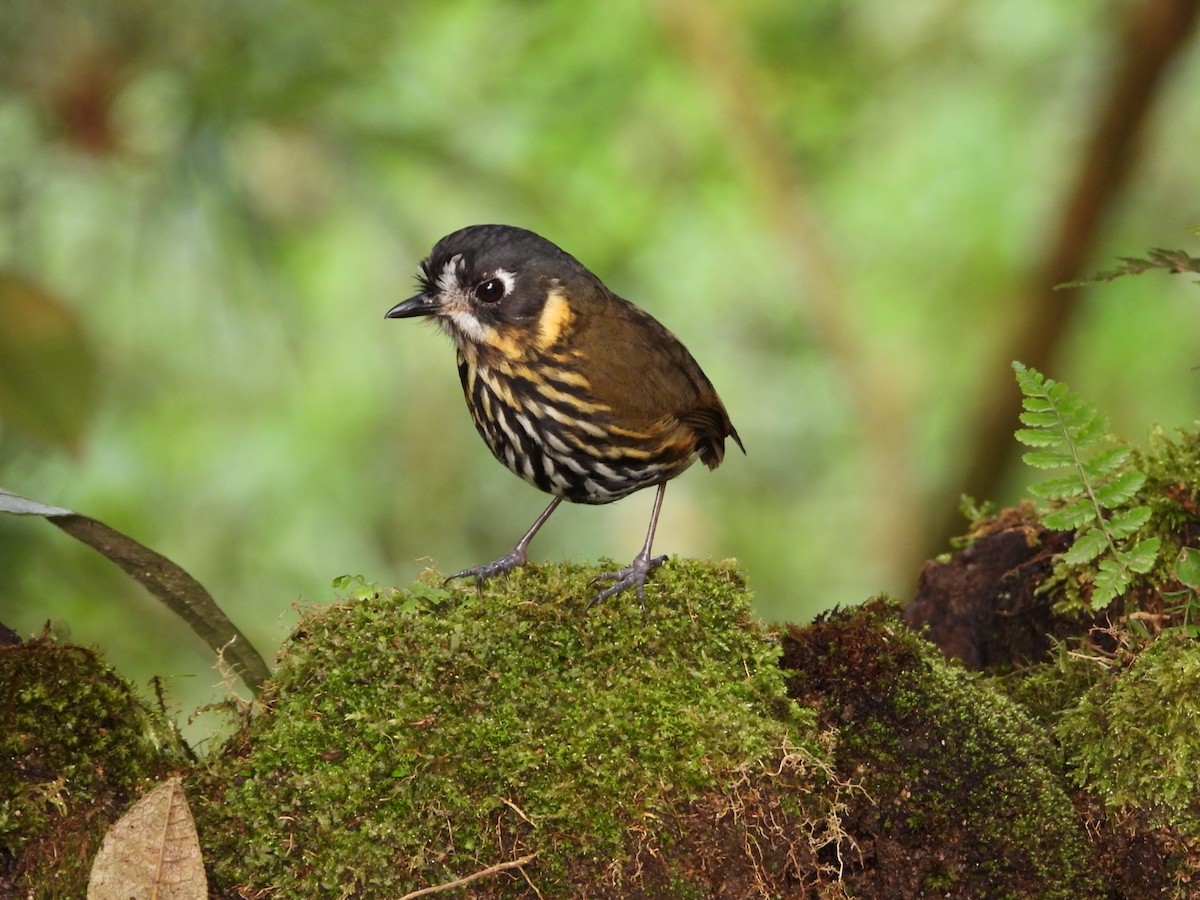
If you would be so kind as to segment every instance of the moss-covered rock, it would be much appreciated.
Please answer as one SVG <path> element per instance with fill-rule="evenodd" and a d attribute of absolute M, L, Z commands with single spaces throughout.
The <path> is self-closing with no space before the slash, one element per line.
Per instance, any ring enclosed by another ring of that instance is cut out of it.
<path fill-rule="evenodd" d="M 899 606 L 879 599 L 860 608 L 828 614 L 809 627 L 790 629 L 782 664 L 791 671 L 790 690 L 801 702 L 819 707 L 822 723 L 839 728 L 835 769 L 860 782 L 868 798 L 848 811 L 842 826 L 855 837 L 860 854 L 846 866 L 845 883 L 855 897 L 959 897 L 1082 898 L 1106 896 L 1095 873 L 1094 855 L 1064 786 L 1055 746 L 1018 706 L 941 657 L 937 650 L 899 622 Z"/>
<path fill-rule="evenodd" d="M 645 617 L 632 597 L 620 596 L 584 613 L 592 570 L 574 566 L 526 567 L 476 593 L 474 588 L 361 591 L 361 597 L 307 614 L 296 628 L 264 697 L 266 712 L 249 723 L 191 792 L 203 842 L 223 889 L 271 889 L 271 897 L 393 896 L 534 856 L 533 860 L 473 883 L 472 894 L 567 896 L 744 897 L 782 893 L 791 878 L 819 879 L 818 847 L 839 840 L 826 813 L 837 790 L 826 782 L 822 744 L 810 712 L 787 699 L 777 640 L 755 626 L 742 578 L 728 566 L 672 562 L 662 568 L 647 590 Z"/>
<path fill-rule="evenodd" d="M 1077 783 L 1100 796 L 1110 810 L 1126 812 L 1139 809 L 1146 812 L 1152 825 L 1177 828 L 1189 838 L 1200 839 L 1200 647 L 1195 640 L 1177 631 L 1151 642 L 1143 651 L 1114 662 L 1110 673 L 1063 713 L 1055 730 Z"/>
<path fill-rule="evenodd" d="M 81 897 L 85 894 L 92 858 L 107 827 L 123 812 L 140 786 L 186 763 L 183 746 L 167 720 L 151 708 L 92 651 L 78 646 L 37 641 L 0 647 L 0 815 L 0 897 Z"/>

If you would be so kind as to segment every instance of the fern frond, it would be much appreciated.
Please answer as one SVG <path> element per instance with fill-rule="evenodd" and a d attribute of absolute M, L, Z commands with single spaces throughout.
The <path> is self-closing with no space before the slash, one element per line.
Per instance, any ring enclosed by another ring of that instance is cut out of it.
<path fill-rule="evenodd" d="M 1109 481 L 1097 484 L 1094 490 L 1094 496 L 1097 504 L 1104 509 L 1114 509 L 1124 505 L 1136 495 L 1145 482 L 1145 475 L 1138 470 L 1126 470 L 1117 474 Z M 1091 478 L 1094 482 L 1100 479 L 1089 472 L 1085 463 L 1084 467 L 1085 477 Z"/>
<path fill-rule="evenodd" d="M 1073 499 L 1053 511 L 1046 513 L 1043 517 L 1043 522 L 1047 528 L 1055 530 L 1074 531 L 1091 522 L 1096 522 L 1095 508 L 1090 499 L 1085 496 Z"/>
<path fill-rule="evenodd" d="M 1100 560 L 1093 586 L 1092 608 L 1102 608 L 1126 590 L 1132 581 L 1133 574 L 1126 566 L 1122 566 L 1114 557 Z"/>
<path fill-rule="evenodd" d="M 1148 522 L 1151 516 L 1151 510 L 1149 506 L 1142 505 L 1112 514 L 1108 522 L 1108 529 L 1114 540 L 1128 537 L 1136 532 Z"/>
<path fill-rule="evenodd" d="M 1084 463 L 1089 476 L 1095 478 L 1100 478 L 1121 468 L 1128 459 L 1132 452 L 1130 447 L 1123 445 L 1117 445 L 1098 452 L 1089 460 Z"/>
<path fill-rule="evenodd" d="M 1074 496 L 1078 493 L 1079 479 L 1073 475 L 1060 478 L 1049 478 L 1031 485 L 1027 488 L 1033 496 L 1050 501 L 1063 500 Z"/>
<path fill-rule="evenodd" d="M 1184 251 L 1158 248 L 1148 249 L 1146 258 L 1132 257 L 1117 257 L 1121 265 L 1099 273 L 1089 278 L 1074 281 L 1055 286 L 1057 290 L 1091 285 L 1104 281 L 1111 281 L 1123 276 L 1140 274 L 1155 269 L 1163 269 L 1173 274 L 1192 273 L 1200 273 L 1200 257 L 1193 257 Z"/>
<path fill-rule="evenodd" d="M 1145 475 L 1129 464 L 1131 449 L 1123 445 L 1111 445 L 1108 433 L 1108 418 L 1094 405 L 1070 391 L 1066 385 L 1048 378 L 1016 361 L 1012 364 L 1023 396 L 1022 428 L 1015 430 L 1016 439 L 1032 449 L 1021 456 L 1028 465 L 1041 469 L 1068 469 L 1068 474 L 1050 478 L 1030 487 L 1031 494 L 1050 502 L 1051 508 L 1043 510 L 1042 519 L 1047 528 L 1075 532 L 1074 544 L 1058 557 L 1065 566 L 1077 567 L 1094 566 L 1092 606 L 1099 609 L 1127 590 L 1135 575 L 1151 571 L 1157 559 L 1159 544 L 1157 537 L 1131 543 L 1152 516 L 1146 505 L 1131 505 L 1145 483 Z"/>
<path fill-rule="evenodd" d="M 1063 561 L 1070 565 L 1084 565 L 1092 562 L 1108 549 L 1108 541 L 1106 535 L 1098 529 L 1093 528 L 1079 532 L 1072 546 L 1062 554 Z"/>
<path fill-rule="evenodd" d="M 1125 563 L 1130 570 L 1139 574 L 1145 574 L 1152 570 L 1157 560 L 1161 544 L 1160 538 L 1152 537 L 1135 544 L 1128 553 Z"/>

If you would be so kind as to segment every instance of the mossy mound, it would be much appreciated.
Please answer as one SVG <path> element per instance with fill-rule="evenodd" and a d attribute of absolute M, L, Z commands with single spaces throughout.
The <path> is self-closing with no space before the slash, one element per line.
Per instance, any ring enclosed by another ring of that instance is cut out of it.
<path fill-rule="evenodd" d="M 528 567 L 487 585 L 482 598 L 468 588 L 362 591 L 360 598 L 311 612 L 300 622 L 264 695 L 266 713 L 253 719 L 190 792 L 205 850 L 222 890 L 270 888 L 271 897 L 392 896 L 510 864 L 471 885 L 472 896 L 756 896 L 780 893 L 791 878 L 817 878 L 816 847 L 837 839 L 826 825 L 823 754 L 811 713 L 787 699 L 777 641 L 753 624 L 748 591 L 732 567 L 669 562 L 647 588 L 645 617 L 632 597 L 621 595 L 584 614 L 593 570 L 575 566 Z"/>
<path fill-rule="evenodd" d="M 1194 639 L 1175 631 L 1156 640 L 1140 652 L 1112 666 L 1107 676 L 1064 712 L 1055 730 L 1076 782 L 1099 796 L 1111 811 L 1127 812 L 1137 809 L 1146 812 L 1151 826 L 1175 828 L 1194 841 L 1200 839 L 1200 647 Z"/>
<path fill-rule="evenodd" d="M 165 718 L 148 707 L 134 690 L 87 648 L 44 641 L 0 646 L 0 811 L 0 897 L 81 897 L 85 895 L 92 858 L 107 827 L 124 812 L 140 785 L 186 763 L 183 746 Z"/>
<path fill-rule="evenodd" d="M 1084 641 L 1061 643 L 1045 663 L 987 679 L 1026 708 L 1059 743 L 1069 778 L 1076 785 L 1075 802 L 1098 854 L 1098 868 L 1115 896 L 1126 898 L 1192 897 L 1200 860 L 1200 749 L 1195 722 L 1200 721 L 1200 646 L 1177 629 L 1151 641 L 1124 636 L 1115 651 L 1103 652 Z M 1116 630 L 1103 635 L 1109 645 L 1116 645 Z"/>
<path fill-rule="evenodd" d="M 849 858 L 843 880 L 855 897 L 942 897 L 1082 898 L 1106 896 L 1095 874 L 1095 861 L 1083 827 L 1062 784 L 1055 746 L 1018 706 L 943 659 L 936 649 L 899 623 L 899 606 L 879 599 L 855 609 L 827 614 L 807 628 L 792 628 L 786 639 L 782 665 L 791 671 L 790 694 L 821 711 L 821 723 L 839 728 L 835 768 L 860 782 L 868 797 L 847 812 L 842 826 L 855 837 L 860 854 Z"/>

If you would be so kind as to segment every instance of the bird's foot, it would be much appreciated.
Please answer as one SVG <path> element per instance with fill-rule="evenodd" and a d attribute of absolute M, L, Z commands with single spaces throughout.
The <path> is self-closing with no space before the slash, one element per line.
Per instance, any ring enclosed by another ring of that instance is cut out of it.
<path fill-rule="evenodd" d="M 500 558 L 473 568 L 466 569 L 446 578 L 444 584 L 460 578 L 474 577 L 477 591 L 481 596 L 483 581 L 496 576 L 505 574 L 527 562 L 527 554 L 524 547 L 519 546 L 514 548 Z"/>
<path fill-rule="evenodd" d="M 636 587 L 636 593 L 640 605 L 645 613 L 644 590 L 647 577 L 667 560 L 667 555 L 652 557 L 645 553 L 639 553 L 628 567 L 612 572 L 601 573 L 592 579 L 590 584 L 594 585 L 599 582 L 614 582 L 611 586 L 604 589 L 589 603 L 587 609 L 631 587 Z"/>

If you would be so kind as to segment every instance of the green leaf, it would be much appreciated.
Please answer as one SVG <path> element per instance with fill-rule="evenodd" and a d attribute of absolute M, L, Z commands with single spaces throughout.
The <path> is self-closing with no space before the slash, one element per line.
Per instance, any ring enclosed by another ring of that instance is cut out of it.
<path fill-rule="evenodd" d="M 1109 481 L 1094 488 L 1095 499 L 1103 509 L 1112 509 L 1123 505 L 1135 496 L 1145 482 L 1145 475 L 1136 469 L 1127 469 Z"/>
<path fill-rule="evenodd" d="M 1049 500 L 1064 500 L 1073 498 L 1082 494 L 1085 489 L 1085 485 L 1076 474 L 1062 477 L 1046 479 L 1030 486 L 1029 490 L 1034 496 Z"/>
<path fill-rule="evenodd" d="M 1136 275 L 1158 267 L 1174 274 L 1189 272 L 1200 272 L 1200 258 L 1190 256 L 1185 251 L 1154 248 L 1149 250 L 1145 259 L 1136 257 L 1118 257 L 1121 265 L 1113 269 L 1100 272 L 1090 278 L 1055 286 L 1059 288 L 1084 286 L 1104 281 L 1111 281 L 1126 275 Z"/>
<path fill-rule="evenodd" d="M 1028 446 L 1037 447 L 1051 447 L 1060 444 L 1063 440 L 1062 434 L 1038 429 L 1018 429 L 1014 434 L 1017 440 Z"/>
<path fill-rule="evenodd" d="M 1073 443 L 1080 448 L 1090 447 L 1107 434 L 1108 426 L 1108 418 L 1080 399 L 1078 409 L 1073 410 L 1067 427 L 1072 433 Z"/>
<path fill-rule="evenodd" d="M 1084 498 L 1072 502 L 1046 515 L 1043 520 L 1046 527 L 1055 530 L 1073 531 L 1085 524 L 1095 520 L 1095 510 L 1088 499 Z"/>
<path fill-rule="evenodd" d="M 1068 397 L 1069 393 L 1069 389 L 1066 384 L 1049 378 L 1044 378 L 1044 388 L 1046 395 L 1053 401 L 1061 405 Z"/>
<path fill-rule="evenodd" d="M 1127 460 L 1132 452 L 1131 448 L 1125 445 L 1118 445 L 1104 450 L 1097 453 L 1085 462 L 1085 469 L 1089 477 L 1098 479 L 1120 468 Z"/>
<path fill-rule="evenodd" d="M 1043 397 L 1024 396 L 1022 401 L 1024 410 L 1036 414 L 1046 412 L 1053 412 L 1054 406 L 1049 400 Z M 1054 412 L 1054 423 L 1057 424 L 1058 420 L 1058 416 Z"/>
<path fill-rule="evenodd" d="M 1200 550 L 1190 547 L 1185 547 L 1180 551 L 1176 567 L 1176 576 L 1180 582 L 1195 590 L 1200 589 Z"/>
<path fill-rule="evenodd" d="M 1046 449 L 1027 452 L 1021 458 L 1032 467 L 1044 469 L 1057 468 L 1074 465 L 1076 456 L 1069 450 Z"/>
<path fill-rule="evenodd" d="M 1109 548 L 1109 544 L 1104 532 L 1097 528 L 1093 528 L 1080 533 L 1071 547 L 1061 555 L 1062 560 L 1071 565 L 1080 565 L 1092 562 Z"/>
<path fill-rule="evenodd" d="M 1123 566 L 1113 559 L 1105 559 L 1099 564 L 1093 590 L 1092 601 L 1092 607 L 1096 610 L 1108 605 L 1111 601 L 1124 592 L 1132 579 L 1131 573 Z"/>
<path fill-rule="evenodd" d="M 1093 404 L 1071 392 L 1065 384 L 1047 378 L 1017 362 L 1012 363 L 1023 397 L 1022 425 L 1014 434 L 1019 442 L 1034 448 L 1021 456 L 1025 463 L 1039 469 L 1071 468 L 1075 474 L 1048 479 L 1029 488 L 1032 495 L 1063 504 L 1042 516 L 1046 528 L 1076 532 L 1072 546 L 1058 557 L 1067 565 L 1078 567 L 1094 565 L 1093 605 L 1104 606 L 1127 588 L 1134 574 L 1152 570 L 1159 550 L 1158 538 L 1145 539 L 1129 549 L 1126 544 L 1151 518 L 1150 508 L 1144 505 L 1126 509 L 1146 483 L 1146 476 L 1128 463 L 1133 452 L 1125 445 L 1099 446 L 1108 436 L 1109 418 Z"/>
<path fill-rule="evenodd" d="M 1051 428 L 1056 429 L 1060 427 L 1060 419 L 1058 415 L 1051 411 L 1027 411 L 1020 414 L 1019 418 L 1022 423 L 1028 426 L 1036 428 Z M 1061 438 L 1061 434 L 1056 436 Z"/>
<path fill-rule="evenodd" d="M 1144 574 L 1150 571 L 1156 562 L 1161 542 L 1159 538 L 1153 537 L 1144 540 L 1135 545 L 1125 556 L 1125 565 L 1132 571 L 1139 574 Z"/>
<path fill-rule="evenodd" d="M 1150 506 L 1141 505 L 1113 514 L 1107 525 L 1108 533 L 1115 539 L 1121 539 L 1129 536 L 1145 525 L 1152 513 Z"/>

